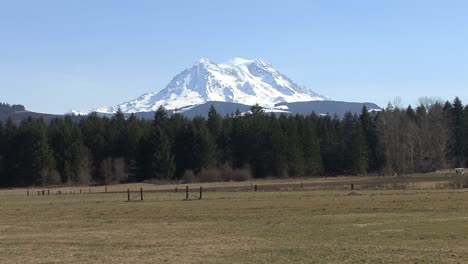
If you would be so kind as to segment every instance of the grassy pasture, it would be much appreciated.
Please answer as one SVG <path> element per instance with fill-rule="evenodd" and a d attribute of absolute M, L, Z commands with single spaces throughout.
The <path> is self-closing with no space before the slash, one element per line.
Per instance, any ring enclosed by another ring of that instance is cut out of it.
<path fill-rule="evenodd" d="M 37 195 L 37 191 L 50 190 L 52 194 L 60 191 L 63 193 L 90 193 L 101 193 L 106 190 L 109 192 L 124 192 L 128 189 L 135 191 L 142 188 L 146 191 L 165 192 L 173 192 L 177 187 L 179 192 L 185 190 L 185 186 L 188 185 L 190 189 L 195 189 L 201 186 L 208 191 L 227 192 L 252 191 L 254 185 L 258 185 L 261 191 L 321 190 L 345 190 L 349 189 L 351 184 L 354 184 L 354 188 L 363 190 L 376 189 L 374 190 L 413 189 L 445 189 L 449 187 L 449 183 L 457 182 L 458 178 L 441 173 L 433 173 L 429 174 L 416 174 L 406 175 L 398 178 L 377 176 L 357 177 L 344 176 L 338 177 L 307 178 L 301 179 L 256 179 L 255 181 L 239 182 L 194 183 L 190 184 L 176 184 L 161 182 L 149 183 L 121 184 L 105 186 L 89 186 L 46 188 L 13 189 L 0 191 L 0 196 L 5 195 L 26 195 L 26 191 L 29 190 L 31 195 Z"/>
<path fill-rule="evenodd" d="M 101 187 L 93 187 L 92 194 L 72 195 L 26 196 L 26 189 L 0 191 L 0 263 L 227 263 L 468 263 L 468 191 L 442 189 L 396 190 L 326 190 L 235 192 L 220 188 L 203 194 L 203 200 L 183 201 L 184 192 L 149 192 L 145 194 L 145 201 L 126 202 L 126 193 L 96 193 Z M 146 189 L 171 190 L 175 187 L 171 185 L 161 186 L 136 184 L 108 186 L 108 191 L 123 191 L 128 188 L 137 189 L 142 185 Z M 250 183 L 219 183 L 215 184 L 200 184 L 209 188 L 232 186 L 250 186 Z M 256 182 L 265 185 L 291 183 L 291 181 L 279 181 Z M 317 179 L 322 182 L 347 179 Z M 363 178 L 351 178 L 355 183 Z"/>

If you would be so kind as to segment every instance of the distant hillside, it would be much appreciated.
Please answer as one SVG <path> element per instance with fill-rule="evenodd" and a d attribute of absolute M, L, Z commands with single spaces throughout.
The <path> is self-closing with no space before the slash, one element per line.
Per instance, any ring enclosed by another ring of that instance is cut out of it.
<path fill-rule="evenodd" d="M 275 105 L 277 107 L 284 106 L 283 108 L 290 112 L 292 114 L 298 114 L 307 115 L 313 112 L 319 115 L 327 115 L 332 116 L 336 115 L 340 118 L 343 118 L 346 112 L 357 113 L 359 114 L 364 106 L 366 106 L 368 110 L 378 110 L 382 109 L 376 104 L 367 102 L 363 103 L 352 102 L 332 101 L 312 101 L 310 102 L 304 102 L 282 103 Z"/>
<path fill-rule="evenodd" d="M 18 123 L 25 119 L 29 117 L 36 118 L 42 118 L 47 122 L 48 122 L 54 118 L 58 117 L 62 117 L 60 115 L 56 115 L 40 113 L 31 112 L 26 110 L 25 106 L 21 105 L 12 105 L 5 103 L 0 103 L 0 119 L 3 123 L 4 122 L 9 118 L 13 118 L 11 119 L 16 123 Z"/>
<path fill-rule="evenodd" d="M 272 112 L 296 115 L 296 114 L 303 115 L 314 113 L 318 115 L 328 115 L 332 117 L 336 115 L 340 118 L 343 118 L 346 112 L 356 113 L 359 114 L 365 105 L 369 110 L 380 110 L 381 108 L 377 105 L 373 103 L 359 103 L 351 102 L 329 101 L 312 101 L 310 102 L 280 103 L 276 105 L 274 109 L 265 109 L 266 112 Z M 223 102 L 213 101 L 198 105 L 181 112 L 181 114 L 188 118 L 192 118 L 196 116 L 202 116 L 207 117 L 208 111 L 212 104 L 219 114 L 223 116 L 234 114 L 238 109 L 241 113 L 249 111 L 251 106 L 237 103 Z M 135 113 L 137 117 L 145 119 L 150 119 L 154 117 L 154 112 L 141 112 L 139 113 Z M 169 115 L 173 115 L 173 111 L 167 111 Z M 107 116 L 111 116 L 111 114 L 104 114 Z"/>
<path fill-rule="evenodd" d="M 25 107 L 22 105 L 12 105 L 5 103 L 0 103 L 0 113 L 3 114 L 7 114 L 17 112 L 26 111 Z"/>
<path fill-rule="evenodd" d="M 337 115 L 340 119 L 344 116 L 346 112 L 359 113 L 365 105 L 370 110 L 375 109 L 380 110 L 380 107 L 373 103 L 359 103 L 351 102 L 329 101 L 311 101 L 309 102 L 279 103 L 272 109 L 265 108 L 265 112 L 272 112 L 296 115 L 307 115 L 313 113 L 320 115 L 327 115 L 332 116 Z M 237 103 L 225 102 L 211 101 L 206 103 L 190 107 L 179 113 L 188 118 L 199 116 L 207 117 L 209 109 L 212 104 L 221 116 L 231 115 L 238 111 L 242 113 L 249 111 L 251 106 Z M 58 117 L 63 117 L 63 115 L 57 115 L 31 112 L 26 110 L 24 106 L 20 105 L 11 105 L 0 103 L 0 120 L 5 122 L 10 116 L 16 124 L 29 117 L 36 118 L 42 118 L 47 122 Z M 134 114 L 139 118 L 144 119 L 152 119 L 154 116 L 154 111 L 149 112 L 139 112 Z M 104 116 L 111 117 L 115 114 L 105 113 L 98 113 L 99 116 Z M 170 117 L 175 112 L 171 110 L 166 110 Z M 125 114 L 127 117 L 131 114 Z M 76 118 L 79 119 L 78 115 Z"/>

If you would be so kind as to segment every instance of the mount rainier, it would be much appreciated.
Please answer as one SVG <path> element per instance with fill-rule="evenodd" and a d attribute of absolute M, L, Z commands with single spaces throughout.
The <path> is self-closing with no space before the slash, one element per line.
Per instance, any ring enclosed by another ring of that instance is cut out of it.
<path fill-rule="evenodd" d="M 136 99 L 116 106 L 96 108 L 91 111 L 97 113 L 101 116 L 112 116 L 119 108 L 128 116 L 134 112 L 138 118 L 147 119 L 152 119 L 158 107 L 163 106 L 170 115 L 178 111 L 188 118 L 199 116 L 206 116 L 211 106 L 215 107 L 219 114 L 223 116 L 232 114 L 239 111 L 243 113 L 248 112 L 251 106 L 257 103 L 265 108 L 265 112 L 275 112 L 296 115 L 294 114 L 305 115 L 313 113 L 320 115 L 336 116 L 342 118 L 347 112 L 358 113 L 365 107 L 370 111 L 380 111 L 380 107 L 373 103 L 366 102 L 362 103 L 354 102 L 333 101 L 329 98 L 297 84 L 263 60 L 250 60 L 235 58 L 225 63 L 217 64 L 207 59 L 201 59 L 190 68 L 185 70 L 173 78 L 171 82 L 161 91 L 144 94 Z M 6 121 L 10 116 L 16 123 L 29 117 L 40 117 L 48 121 L 61 116 L 42 113 L 28 112 L 24 107 L 19 111 L 14 111 L 6 113 L 0 113 L 0 121 Z M 72 111 L 64 115 L 84 116 L 88 113 Z"/>
<path fill-rule="evenodd" d="M 171 82 L 162 90 L 158 92 L 151 92 L 143 95 L 134 100 L 116 106 L 96 108 L 92 111 L 100 113 L 115 113 L 119 107 L 125 113 L 155 111 L 160 105 L 169 110 L 184 111 L 198 105 L 213 101 L 251 105 L 258 104 L 264 107 L 272 109 L 279 103 L 285 103 L 319 101 L 329 101 L 330 99 L 294 82 L 277 70 L 271 65 L 262 60 L 248 60 L 240 58 L 235 58 L 225 63 L 218 64 L 206 59 L 201 59 L 190 68 L 185 70 L 173 78 Z"/>

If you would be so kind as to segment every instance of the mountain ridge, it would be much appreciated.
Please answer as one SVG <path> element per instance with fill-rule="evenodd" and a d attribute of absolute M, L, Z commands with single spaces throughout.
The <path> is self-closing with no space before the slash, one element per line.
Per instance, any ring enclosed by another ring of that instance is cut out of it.
<path fill-rule="evenodd" d="M 202 58 L 189 68 L 176 75 L 166 87 L 160 91 L 147 93 L 142 95 L 135 99 L 115 106 L 95 108 L 91 111 L 103 113 L 112 113 L 120 109 L 125 113 L 155 111 L 160 105 L 169 110 L 177 110 L 202 104 L 211 101 L 229 102 L 250 105 L 259 104 L 264 107 L 274 107 L 275 103 L 290 102 L 323 101 L 331 99 L 303 86 L 297 84 L 265 61 L 261 59 L 250 60 L 241 58 L 234 58 L 224 63 L 218 64 L 206 58 Z"/>
<path fill-rule="evenodd" d="M 343 118 L 346 112 L 356 113 L 359 114 L 365 105 L 369 111 L 381 111 L 381 108 L 375 104 L 367 102 L 363 103 L 336 101 L 312 101 L 310 102 L 278 103 L 274 109 L 265 109 L 265 112 L 272 112 L 278 114 L 297 115 L 307 115 L 313 113 L 320 115 L 327 115 L 332 117 L 336 115 L 339 118 Z M 213 105 L 217 111 L 221 116 L 234 115 L 238 110 L 242 113 L 248 112 L 252 106 L 235 103 L 214 101 L 210 101 L 203 104 L 191 107 L 185 111 L 180 113 L 187 118 L 193 118 L 197 116 L 207 117 L 209 109 Z M 18 123 L 28 118 L 43 118 L 47 123 L 56 118 L 62 118 L 65 116 L 72 116 L 75 121 L 81 118 L 86 118 L 87 114 L 72 111 L 64 115 L 56 115 L 52 114 L 31 112 L 26 110 L 23 105 L 19 105 L 18 111 L 0 111 L 0 121 L 6 122 L 8 118 L 12 118 L 13 122 Z M 137 118 L 146 119 L 153 119 L 155 111 L 148 112 L 138 112 L 134 113 Z M 115 113 L 96 113 L 100 116 L 112 117 Z M 176 112 L 172 110 L 166 110 L 168 115 L 172 115 Z M 131 114 L 125 113 L 126 118 Z"/>

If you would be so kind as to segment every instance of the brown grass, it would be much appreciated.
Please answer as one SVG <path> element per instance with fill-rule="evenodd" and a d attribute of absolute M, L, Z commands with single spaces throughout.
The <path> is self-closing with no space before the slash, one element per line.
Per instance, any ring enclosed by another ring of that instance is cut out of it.
<path fill-rule="evenodd" d="M 468 263 L 468 202 L 468 192 L 461 190 L 336 190 L 281 192 L 206 192 L 203 200 L 183 201 L 184 193 L 156 192 L 146 194 L 144 202 L 126 202 L 126 193 L 39 196 L 25 197 L 26 189 L 0 191 L 0 263 L 7 263 L 251 263 Z M 136 189 L 141 185 L 108 186 L 109 190 L 125 190 L 129 187 Z M 221 187 L 251 183 L 220 183 L 209 187 Z M 270 184 L 282 184 L 288 180 L 263 182 Z M 171 188 L 175 186 L 154 186 L 153 188 Z M 325 183 L 331 179 L 320 179 Z"/>
<path fill-rule="evenodd" d="M 352 183 L 355 189 L 366 190 L 390 190 L 413 189 L 441 189 L 454 188 L 459 183 L 460 179 L 449 176 L 444 176 L 438 173 L 432 174 L 427 174 L 409 175 L 396 178 L 385 176 L 368 176 L 364 177 L 352 176 L 327 177 L 313 178 L 265 179 L 259 179 L 242 182 L 223 182 L 201 183 L 182 183 L 158 182 L 158 181 L 143 183 L 119 184 L 104 186 L 65 186 L 49 188 L 45 187 L 12 189 L 0 191 L 0 195 L 25 195 L 29 189 L 31 195 L 37 195 L 37 191 L 50 190 L 53 195 L 58 192 L 70 194 L 89 193 L 103 193 L 107 188 L 107 192 L 124 192 L 128 189 L 135 190 L 142 188 L 146 191 L 173 192 L 177 187 L 179 191 L 187 186 L 191 189 L 196 189 L 202 186 L 207 191 L 235 192 L 236 191 L 251 191 L 257 184 L 260 191 L 292 191 L 315 190 L 349 190 Z"/>

